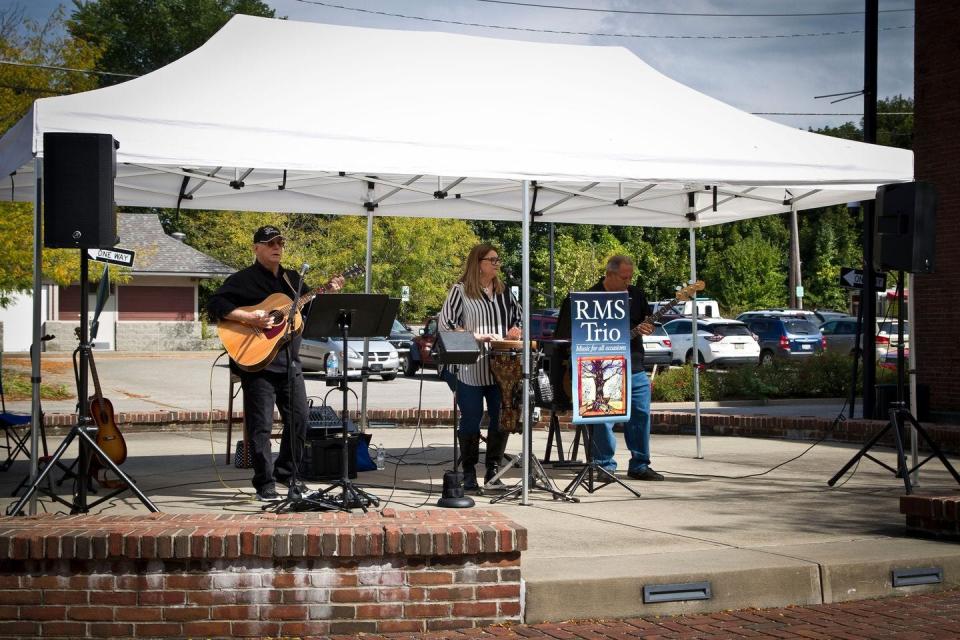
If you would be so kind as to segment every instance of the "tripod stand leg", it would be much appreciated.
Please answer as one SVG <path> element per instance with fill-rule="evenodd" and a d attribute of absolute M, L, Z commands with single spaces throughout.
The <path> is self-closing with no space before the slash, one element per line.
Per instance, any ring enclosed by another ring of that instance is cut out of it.
<path fill-rule="evenodd" d="M 883 436 L 891 426 L 891 423 L 888 423 L 876 434 L 827 482 L 828 486 L 834 486 L 839 479 L 873 447 Z"/>
<path fill-rule="evenodd" d="M 903 417 L 900 409 L 891 408 L 889 412 L 890 422 L 894 429 L 894 437 L 897 453 L 897 473 L 902 476 L 906 494 L 909 495 L 912 493 L 912 487 L 906 463 L 906 457 L 903 446 L 902 430 L 903 428 Z"/>
<path fill-rule="evenodd" d="M 20 514 L 32 495 L 37 491 L 39 486 L 47 477 L 80 431 L 80 426 L 74 426 L 66 437 L 57 448 L 50 460 L 21 498 L 8 510 L 7 515 L 15 516 Z"/>
<path fill-rule="evenodd" d="M 960 485 L 960 475 L 945 456 L 942 451 L 916 419 L 908 412 L 904 412 L 904 417 L 908 419 L 921 438 L 926 442 L 928 447 L 950 473 L 956 482 Z M 911 473 L 924 464 L 920 463 L 914 468 L 909 471 Z"/>
<path fill-rule="evenodd" d="M 151 512 L 159 512 L 159 510 L 124 472 L 120 470 L 119 466 L 110 459 L 89 435 L 81 430 L 79 434 L 80 436 L 92 450 L 95 454 L 99 453 L 102 462 L 116 474 L 119 480 L 123 482 L 130 491 L 134 493 L 144 506 Z"/>

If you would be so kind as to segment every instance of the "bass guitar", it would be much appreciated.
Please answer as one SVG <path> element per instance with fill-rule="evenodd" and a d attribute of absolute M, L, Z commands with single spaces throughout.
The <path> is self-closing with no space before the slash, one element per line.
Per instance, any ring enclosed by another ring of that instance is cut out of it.
<path fill-rule="evenodd" d="M 97 426 L 96 444 L 111 461 L 118 465 L 122 464 L 127 458 L 127 448 L 123 437 L 115 422 L 114 408 L 111 402 L 103 396 L 92 351 L 90 352 L 89 361 L 95 388 L 95 393 L 89 399 L 89 414 Z M 95 473 L 95 467 L 100 468 L 107 466 L 99 454 L 92 461 L 91 474 Z"/>
<path fill-rule="evenodd" d="M 705 287 L 705 283 L 701 280 L 697 281 L 681 288 L 676 292 L 674 299 L 662 306 L 654 313 L 649 316 L 641 323 L 631 329 L 631 339 L 641 335 L 641 326 L 644 324 L 653 324 L 658 321 L 678 304 L 683 301 L 691 300 L 697 291 L 702 291 Z"/>
<path fill-rule="evenodd" d="M 241 369 L 252 372 L 261 370 L 272 362 L 279 350 L 293 335 L 297 335 L 302 331 L 303 325 L 300 309 L 317 295 L 329 291 L 329 285 L 325 285 L 312 290 L 298 299 L 291 333 L 287 331 L 291 308 L 294 303 L 290 297 L 282 293 L 274 293 L 258 304 L 238 308 L 245 311 L 265 311 L 272 318 L 273 326 L 268 329 L 263 329 L 240 322 L 223 319 L 219 321 L 217 331 L 223 345 L 230 357 Z M 343 272 L 338 276 L 348 279 L 365 273 L 365 267 L 355 264 Z"/>

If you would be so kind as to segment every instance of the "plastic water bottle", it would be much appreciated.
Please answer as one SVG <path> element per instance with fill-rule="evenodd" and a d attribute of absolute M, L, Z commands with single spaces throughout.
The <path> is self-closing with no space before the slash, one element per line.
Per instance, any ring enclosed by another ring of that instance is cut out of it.
<path fill-rule="evenodd" d="M 339 377 L 339 361 L 335 352 L 329 352 L 326 362 L 326 380 L 332 380 Z"/>
<path fill-rule="evenodd" d="M 377 445 L 376 464 L 377 470 L 385 470 L 385 450 L 381 442 Z"/>

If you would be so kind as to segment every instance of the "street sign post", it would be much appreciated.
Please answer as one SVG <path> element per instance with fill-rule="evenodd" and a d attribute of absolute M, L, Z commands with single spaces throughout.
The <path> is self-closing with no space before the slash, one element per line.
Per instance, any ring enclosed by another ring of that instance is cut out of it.
<path fill-rule="evenodd" d="M 132 267 L 134 262 L 135 252 L 131 250 L 115 248 L 91 248 L 86 250 L 90 259 L 100 262 L 105 262 L 122 266 Z"/>
<path fill-rule="evenodd" d="M 847 267 L 841 267 L 840 272 L 840 286 L 848 288 L 853 288 L 858 289 L 862 287 L 864 274 L 863 270 Z M 886 289 L 886 284 L 887 274 L 884 272 L 876 272 L 874 290 L 882 291 Z"/>
<path fill-rule="evenodd" d="M 410 301 L 410 287 L 404 284 L 401 288 L 401 301 L 405 303 Z"/>

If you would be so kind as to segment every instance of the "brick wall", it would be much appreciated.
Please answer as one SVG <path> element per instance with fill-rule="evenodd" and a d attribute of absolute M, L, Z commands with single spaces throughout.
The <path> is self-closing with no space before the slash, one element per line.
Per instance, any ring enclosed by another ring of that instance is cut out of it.
<path fill-rule="evenodd" d="M 497 512 L 485 510 L 397 512 L 388 508 L 381 514 L 316 513 L 233 515 L 201 514 L 155 514 L 128 516 L 49 516 L 0 518 L 0 637 L 247 637 L 406 632 L 473 627 L 520 620 L 520 552 L 526 548 L 526 531 Z"/>
<path fill-rule="evenodd" d="M 919 382 L 929 384 L 931 410 L 952 417 L 960 416 L 960 378 L 955 374 L 960 367 L 960 350 L 957 337 L 960 326 L 960 307 L 957 296 L 960 289 L 960 194 L 956 186 L 960 176 L 957 152 L 960 145 L 960 67 L 956 64 L 960 56 L 960 15 L 954 2 L 917 2 L 915 16 L 915 173 L 917 180 L 932 182 L 937 188 L 940 197 L 936 226 L 936 274 L 916 276 L 914 289 L 917 318 L 913 321 L 911 340 L 916 350 Z"/>
<path fill-rule="evenodd" d="M 954 496 L 934 496 L 913 495 L 900 497 L 900 512 L 905 515 L 907 530 L 911 533 L 927 537 L 936 537 L 956 540 L 960 538 L 960 497 Z"/>

